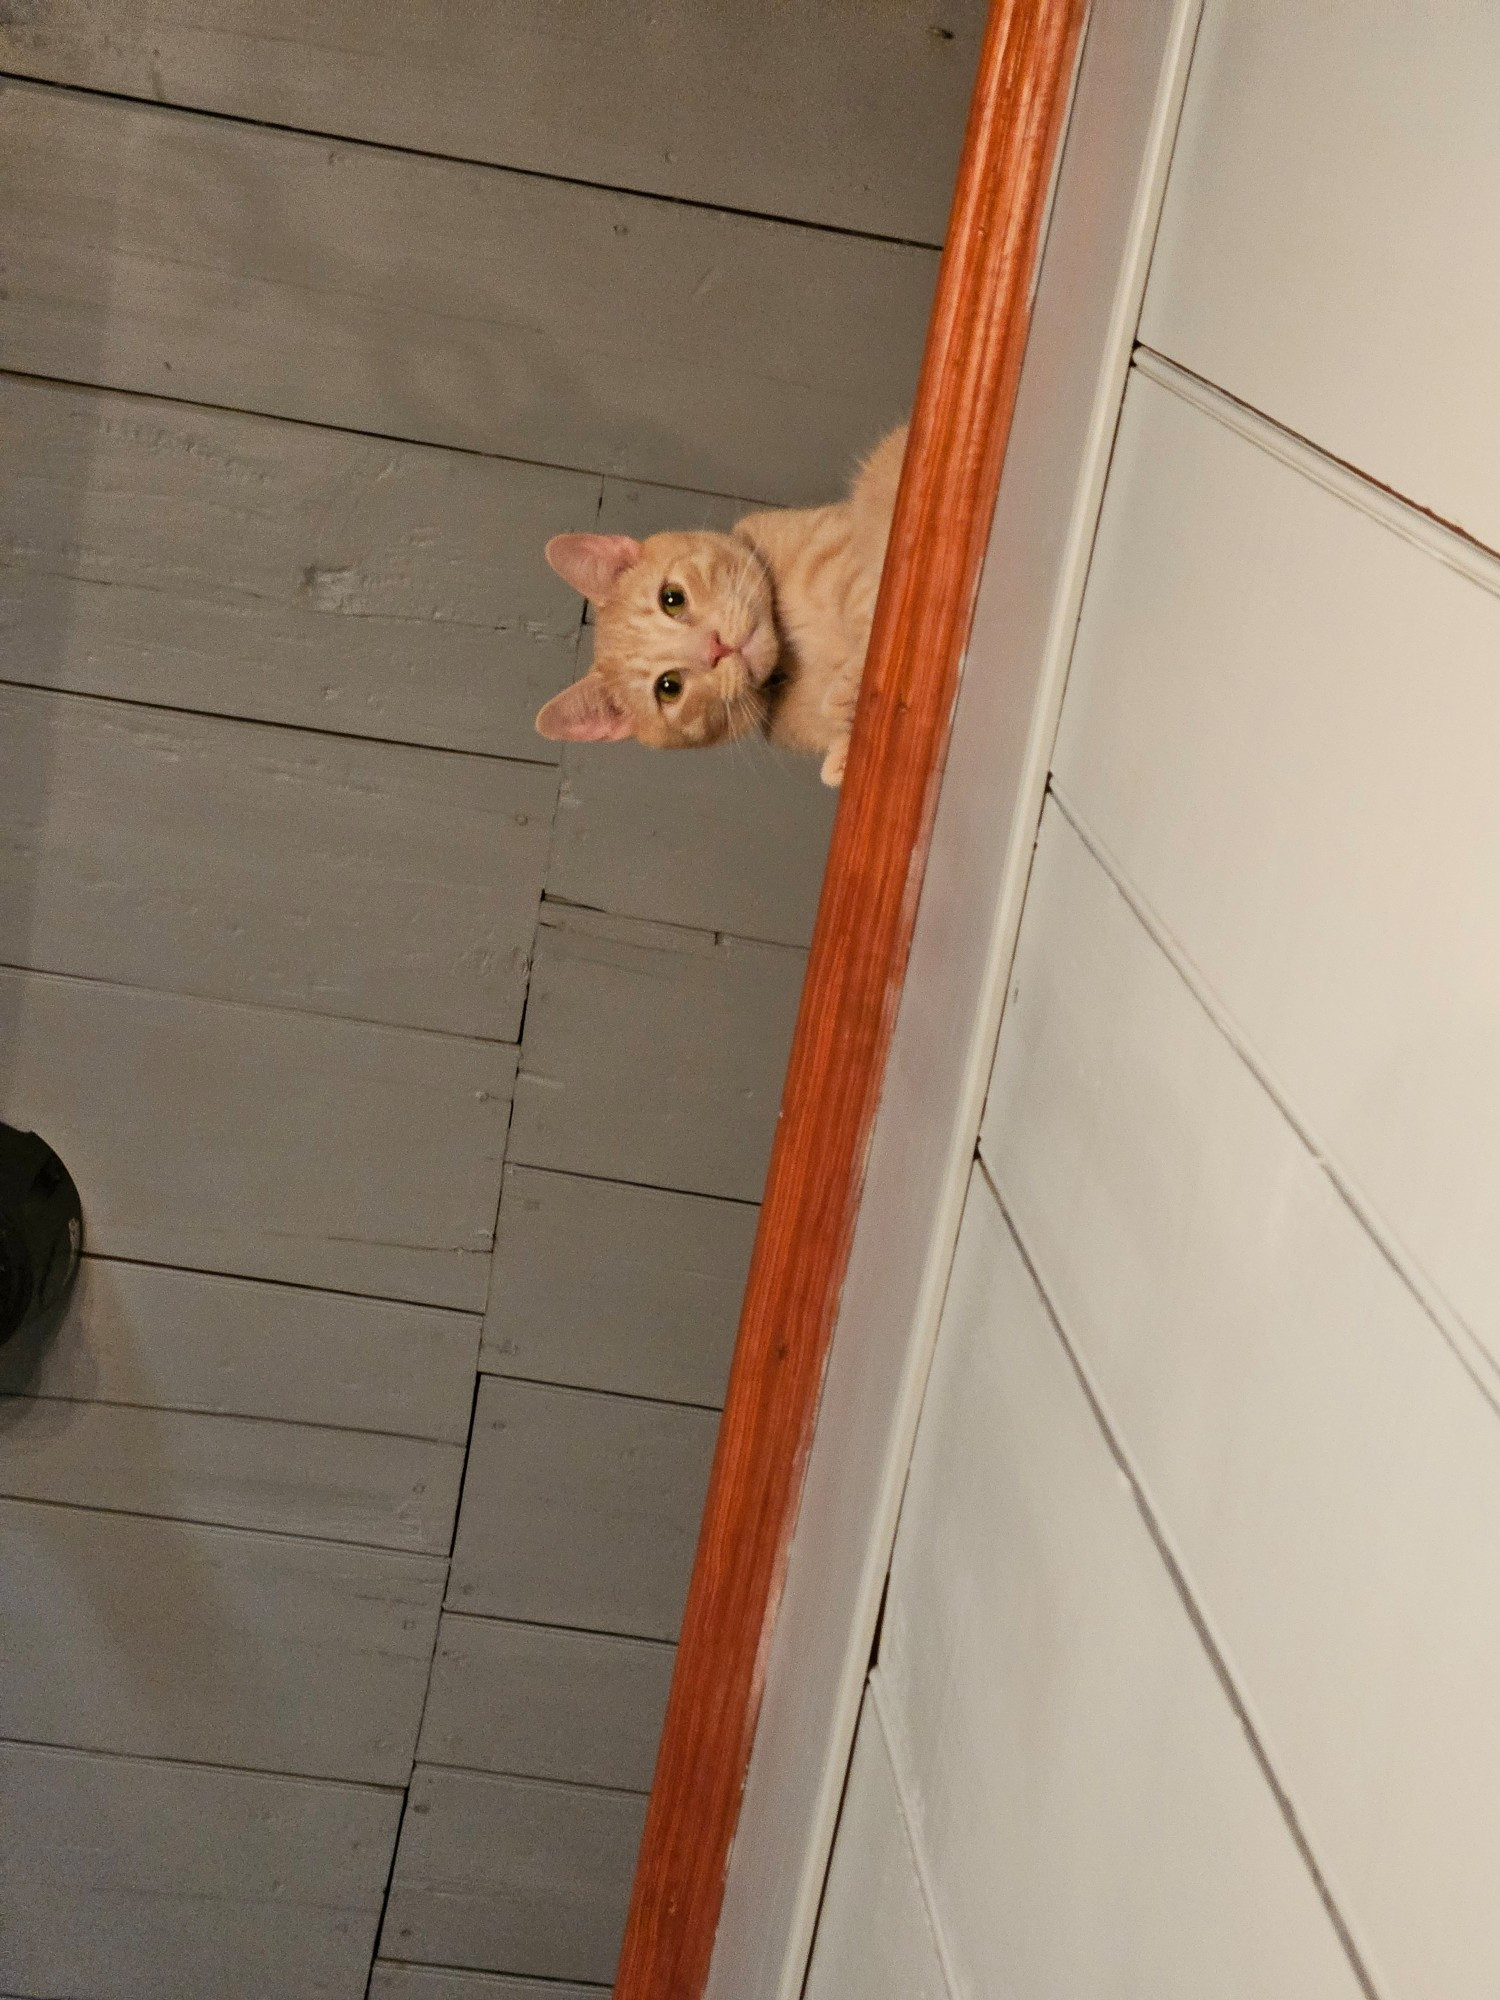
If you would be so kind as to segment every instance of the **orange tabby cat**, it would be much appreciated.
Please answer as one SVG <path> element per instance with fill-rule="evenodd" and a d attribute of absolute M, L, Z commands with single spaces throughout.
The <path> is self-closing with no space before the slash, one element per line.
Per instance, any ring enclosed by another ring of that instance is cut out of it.
<path fill-rule="evenodd" d="M 595 659 L 590 672 L 544 706 L 536 720 L 540 734 L 556 740 L 613 741 L 633 738 L 654 747 L 701 747 L 759 730 L 775 742 L 822 755 L 822 780 L 836 787 L 842 778 L 906 438 L 905 427 L 885 438 L 861 468 L 847 499 L 821 508 L 772 510 L 748 515 L 729 532 L 661 532 L 642 542 L 623 535 L 575 534 L 556 537 L 546 546 L 547 561 L 596 606 Z"/>

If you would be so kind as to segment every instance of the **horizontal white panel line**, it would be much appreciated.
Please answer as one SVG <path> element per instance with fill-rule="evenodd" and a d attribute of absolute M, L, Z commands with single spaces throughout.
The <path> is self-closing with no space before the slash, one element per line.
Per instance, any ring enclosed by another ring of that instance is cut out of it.
<path fill-rule="evenodd" d="M 1135 368 L 1145 377 L 1227 427 L 1274 458 L 1360 510 L 1372 520 L 1494 594 L 1500 595 L 1500 557 L 1471 535 L 1408 500 L 1389 487 L 1154 350 L 1141 345 L 1136 349 Z"/>
<path fill-rule="evenodd" d="M 42 373 L 12 366 L 0 368 L 0 381 L 10 379 L 39 387 L 102 396 L 116 396 L 238 418 L 264 425 L 283 424 L 332 435 L 357 437 L 432 453 L 444 453 L 548 471 L 568 472 L 629 487 L 730 500 L 751 510 L 786 506 L 786 501 L 695 487 L 676 486 L 659 479 L 637 478 L 627 470 L 532 458 L 521 454 L 415 435 L 382 431 L 326 419 L 298 416 L 245 405 L 218 402 L 208 398 L 167 394 L 158 389 L 146 390 L 105 380 Z"/>
<path fill-rule="evenodd" d="M 1330 1889 L 1290 1799 L 1261 1740 L 1259 1729 L 1133 1464 L 1115 1432 L 1092 1381 L 1048 1293 L 1019 1228 L 987 1163 L 981 1159 L 980 1171 L 1005 1223 L 1109 1452 L 1128 1485 L 1137 1510 L 1272 1794 L 1361 1988 L 1369 2000 L 1381 1998 Z"/>
<path fill-rule="evenodd" d="M 1125 870 L 1058 786 L 1054 776 L 1051 791 L 1052 801 L 1213 1023 L 1268 1096 L 1365 1233 L 1435 1327 L 1490 1408 L 1500 1416 L 1500 1366 L 1399 1237 L 1398 1232 L 1310 1128 L 1238 1022 L 1230 1014 L 1190 955 L 1128 878 Z"/>
<path fill-rule="evenodd" d="M 366 1780 L 332 1777 L 270 1766 L 245 1765 L 204 1758 L 187 1758 L 101 1748 L 49 1739 L 7 1735 L 0 1737 L 0 1748 L 11 1746 L 24 1749 L 53 1750 L 73 1756 L 121 1763 L 146 1764 L 192 1770 L 222 1772 L 227 1775 L 280 1780 L 315 1786 L 331 1786 L 402 1799 L 405 1788 L 399 1783 L 378 1783 Z"/>
<path fill-rule="evenodd" d="M 456 154 L 357 134 L 291 124 L 255 115 L 20 72 L 0 69 L 0 80 L 30 89 L 135 106 L 172 116 L 200 118 L 224 124 L 459 167 L 617 196 L 624 200 L 655 203 L 694 211 L 935 254 L 942 252 L 942 243 L 728 204 L 559 173 L 466 154 Z"/>
<path fill-rule="evenodd" d="M 910 1774 L 905 1771 L 898 1736 L 885 1707 L 882 1675 L 877 1664 L 866 1681 L 870 1703 L 889 1763 L 901 1824 L 902 1835 L 911 1859 L 936 1957 L 951 2000 L 963 2000 L 964 1989 L 956 1973 L 939 1919 L 930 1876 L 909 1812 L 907 1800 L 911 1788 Z"/>

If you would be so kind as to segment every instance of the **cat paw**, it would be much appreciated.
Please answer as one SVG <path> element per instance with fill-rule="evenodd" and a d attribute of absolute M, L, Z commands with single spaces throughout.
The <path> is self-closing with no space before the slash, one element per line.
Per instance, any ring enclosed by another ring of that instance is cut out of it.
<path fill-rule="evenodd" d="M 821 780 L 827 787 L 838 788 L 841 784 L 847 762 L 850 740 L 846 737 L 836 742 L 826 754 L 821 769 Z"/>

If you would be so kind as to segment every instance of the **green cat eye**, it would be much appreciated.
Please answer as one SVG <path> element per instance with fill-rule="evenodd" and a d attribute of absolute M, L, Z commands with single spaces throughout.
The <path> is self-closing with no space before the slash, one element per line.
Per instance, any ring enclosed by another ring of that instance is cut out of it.
<path fill-rule="evenodd" d="M 654 691 L 659 701 L 663 703 L 675 702 L 683 692 L 682 678 L 678 674 L 669 672 L 659 676 L 654 685 Z"/>
<path fill-rule="evenodd" d="M 668 616 L 677 617 L 686 607 L 687 601 L 685 591 L 678 585 L 669 582 L 663 584 L 659 592 L 658 601 L 660 607 Z"/>

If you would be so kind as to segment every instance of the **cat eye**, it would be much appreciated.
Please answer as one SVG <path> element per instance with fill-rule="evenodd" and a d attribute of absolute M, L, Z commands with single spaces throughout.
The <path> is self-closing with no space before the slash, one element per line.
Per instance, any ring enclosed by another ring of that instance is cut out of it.
<path fill-rule="evenodd" d="M 663 612 L 672 617 L 679 616 L 686 607 L 687 601 L 685 591 L 678 585 L 669 582 L 662 585 L 658 597 L 658 603 Z"/>
<path fill-rule="evenodd" d="M 683 693 L 683 682 L 681 676 L 675 673 L 668 672 L 659 676 L 654 685 L 654 691 L 659 701 L 663 703 L 675 702 Z"/>

